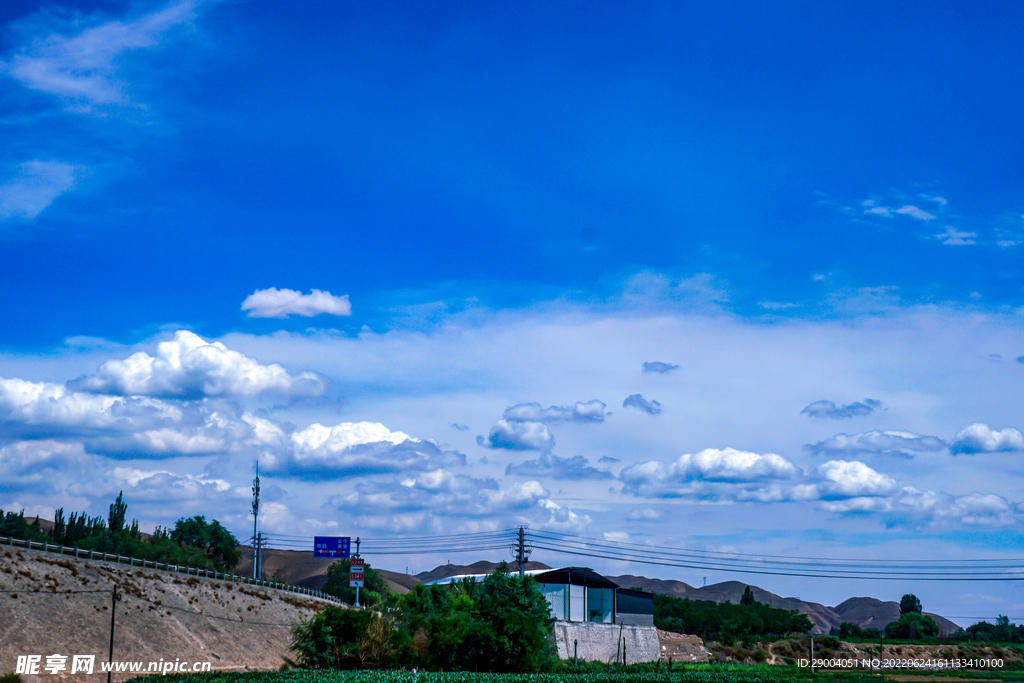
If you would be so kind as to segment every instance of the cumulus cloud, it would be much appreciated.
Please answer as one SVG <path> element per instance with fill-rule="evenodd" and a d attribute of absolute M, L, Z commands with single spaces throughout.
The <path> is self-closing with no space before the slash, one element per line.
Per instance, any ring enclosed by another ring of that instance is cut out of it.
<path fill-rule="evenodd" d="M 674 463 L 651 461 L 625 468 L 619 477 L 624 482 L 623 493 L 640 497 L 673 498 L 724 503 L 749 502 L 810 502 L 823 511 L 836 513 L 877 514 L 887 526 L 955 523 L 970 526 L 1004 526 L 1016 523 L 1017 507 L 999 495 L 978 493 L 961 496 L 932 491 L 921 492 L 912 487 L 899 485 L 895 479 L 858 461 L 832 460 L 805 472 L 780 456 L 762 455 L 726 449 L 708 449 L 695 455 L 684 455 Z M 656 521 L 662 514 L 650 508 L 640 508 L 629 512 L 628 519 L 632 521 Z"/>
<path fill-rule="evenodd" d="M 449 423 L 449 426 L 453 429 L 459 431 L 466 431 L 470 428 L 466 425 L 452 422 L 454 423 Z"/>
<path fill-rule="evenodd" d="M 118 72 L 130 52 L 159 45 L 172 29 L 192 24 L 199 1 L 185 0 L 128 21 L 111 21 L 97 23 L 89 18 L 78 17 L 61 26 L 53 25 L 54 14 L 41 14 L 21 24 L 21 29 L 33 35 L 8 61 L 0 63 L 0 68 L 27 88 L 64 98 L 72 109 L 88 110 L 97 105 L 122 105 L 127 103 L 126 86 L 118 77 Z"/>
<path fill-rule="evenodd" d="M 248 312 L 248 317 L 265 318 L 286 318 L 292 315 L 308 317 L 324 314 L 343 316 L 351 316 L 351 305 L 347 295 L 333 296 L 330 292 L 313 289 L 310 294 L 303 294 L 296 290 L 271 288 L 264 290 L 257 290 L 243 301 L 241 309 Z"/>
<path fill-rule="evenodd" d="M 952 454 L 973 454 L 987 452 L 1016 451 L 1024 450 L 1024 435 L 1016 429 L 1008 428 L 1001 430 L 993 430 L 987 424 L 976 423 L 970 425 L 959 432 L 954 438 L 950 448 Z"/>
<path fill-rule="evenodd" d="M 14 443 L 0 448 L 0 492 L 9 493 L 27 490 L 42 494 L 53 494 L 60 490 L 60 487 L 80 477 L 89 464 L 89 458 L 81 443 L 68 443 L 55 440 L 42 440 Z"/>
<path fill-rule="evenodd" d="M 323 394 L 328 388 L 326 379 L 312 372 L 289 373 L 279 364 L 264 365 L 218 342 L 208 342 L 191 332 L 181 330 L 175 333 L 173 340 L 158 343 L 155 357 L 140 351 L 123 360 L 108 360 L 102 364 L 96 374 L 80 378 L 68 383 L 74 389 L 105 394 L 191 398 L 207 396 L 253 396 L 267 391 L 288 396 L 315 396 Z"/>
<path fill-rule="evenodd" d="M 127 497 L 134 501 L 153 500 L 157 501 L 174 500 L 205 500 L 213 494 L 223 494 L 230 491 L 232 487 L 227 480 L 201 475 L 181 474 L 166 470 L 145 470 L 129 467 L 115 467 L 110 471 L 109 476 L 114 487 L 128 491 Z"/>
<path fill-rule="evenodd" d="M 867 398 L 860 402 L 856 402 L 842 406 L 837 406 L 833 401 L 823 400 L 812 403 L 802 409 L 800 414 L 815 418 L 843 419 L 858 416 L 870 415 L 882 407 L 882 402 L 874 399 Z"/>
<path fill-rule="evenodd" d="M 885 455 L 895 455 L 912 457 L 917 452 L 936 452 L 945 450 L 947 445 L 943 440 L 932 436 L 924 436 L 905 431 L 873 431 L 857 434 L 840 434 L 812 445 L 806 445 L 805 449 L 816 455 L 845 455 L 863 453 L 873 453 Z"/>
<path fill-rule="evenodd" d="M 499 420 L 492 427 L 486 439 L 481 436 L 477 436 L 477 443 L 483 447 L 512 450 L 529 450 L 550 451 L 554 445 L 554 438 L 544 423 L 536 422 Z"/>
<path fill-rule="evenodd" d="M 316 423 L 285 436 L 268 425 L 264 427 L 264 439 L 267 446 L 259 459 L 268 471 L 305 479 L 339 478 L 408 471 L 425 471 L 433 468 L 465 465 L 465 456 L 455 451 L 444 451 L 432 442 L 414 439 L 404 433 L 390 430 L 381 423 L 361 422 L 337 424 L 329 427 Z"/>
<path fill-rule="evenodd" d="M 726 448 L 722 449 L 706 449 L 696 454 L 684 454 L 674 462 L 650 461 L 630 466 L 622 470 L 620 477 L 624 484 L 623 493 L 648 497 L 689 498 L 700 500 L 756 500 L 767 502 L 786 499 L 786 490 L 800 483 L 803 471 L 787 459 L 775 454 L 760 454 Z"/>
<path fill-rule="evenodd" d="M 423 528 L 430 519 L 453 518 L 476 522 L 484 518 L 492 529 L 497 524 L 507 525 L 527 522 L 537 528 L 580 528 L 590 522 L 590 518 L 576 513 L 551 501 L 549 492 L 540 482 L 533 480 L 518 482 L 503 486 L 493 479 L 477 479 L 441 468 L 391 481 L 371 481 L 357 483 L 354 493 L 334 496 L 329 499 L 329 505 L 361 517 L 405 517 L 408 529 Z"/>
<path fill-rule="evenodd" d="M 589 460 L 583 456 L 576 456 L 569 458 L 561 458 L 545 451 L 538 459 L 527 461 L 519 465 L 508 465 L 506 469 L 506 475 L 516 475 L 528 477 L 547 477 L 572 480 L 593 479 L 597 480 L 614 478 L 610 472 L 592 467 Z"/>
<path fill-rule="evenodd" d="M 896 481 L 890 477 L 878 472 L 861 462 L 836 460 L 822 464 L 815 471 L 818 481 L 810 485 L 817 489 L 817 494 L 813 497 L 823 500 L 850 499 L 862 497 L 881 497 L 891 495 L 899 490 Z"/>
<path fill-rule="evenodd" d="M 805 472 L 787 459 L 775 454 L 760 454 L 728 449 L 706 449 L 696 454 L 685 454 L 673 463 L 651 461 L 625 468 L 619 476 L 624 483 L 623 493 L 658 498 L 684 498 L 725 502 L 755 501 L 761 502 L 808 501 L 831 501 L 856 498 L 886 497 L 899 490 L 895 480 L 859 462 L 835 460 L 827 462 L 810 472 Z"/>
<path fill-rule="evenodd" d="M 506 409 L 503 415 L 504 420 L 512 422 L 538 422 L 550 424 L 564 422 L 591 423 L 604 421 L 606 404 L 598 400 L 592 400 L 585 402 L 577 402 L 572 407 L 558 406 L 551 406 L 547 408 L 542 408 L 541 404 L 534 402 L 514 405 Z"/>
<path fill-rule="evenodd" d="M 0 378 L 0 423 L 5 433 L 43 433 L 54 430 L 72 434 L 98 430 L 131 431 L 179 423 L 186 417 L 187 408 L 150 398 L 101 395 L 72 391 L 60 384 Z"/>
<path fill-rule="evenodd" d="M 652 415 L 656 415 L 662 412 L 661 404 L 656 400 L 647 400 L 640 394 L 634 394 L 627 397 L 623 402 L 623 407 L 632 407 Z"/>
<path fill-rule="evenodd" d="M 667 374 L 679 368 L 681 366 L 658 361 L 653 362 L 643 362 L 643 372 L 650 373 Z"/>
<path fill-rule="evenodd" d="M 964 245 L 972 245 L 976 243 L 973 238 L 977 237 L 977 233 L 957 230 L 951 226 L 948 226 L 945 232 L 933 235 L 945 245 L 957 246 Z"/>
<path fill-rule="evenodd" d="M 673 466 L 673 473 L 680 478 L 687 480 L 699 479 L 711 481 L 724 481 L 741 482 L 791 479 L 800 474 L 800 469 L 788 460 L 776 454 L 760 454 L 727 448 L 723 449 L 706 449 L 696 454 L 683 454 Z"/>
<path fill-rule="evenodd" d="M 888 527 L 906 527 L 937 526 L 951 523 L 971 527 L 993 528 L 1010 526 L 1018 524 L 1016 506 L 1003 497 L 995 494 L 976 493 L 958 496 L 932 490 L 921 491 L 909 486 L 889 497 L 859 497 L 819 502 L 818 507 L 824 511 L 840 513 L 878 513 Z"/>
<path fill-rule="evenodd" d="M 19 165 L 13 177 L 0 186 L 0 222 L 11 218 L 34 219 L 60 196 L 74 188 L 82 169 L 70 164 L 53 161 L 37 161 L 24 162 Z"/>

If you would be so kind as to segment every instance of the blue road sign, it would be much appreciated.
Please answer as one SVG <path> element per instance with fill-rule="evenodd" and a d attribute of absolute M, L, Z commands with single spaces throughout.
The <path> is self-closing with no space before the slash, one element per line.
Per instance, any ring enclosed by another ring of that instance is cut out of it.
<path fill-rule="evenodd" d="M 316 536 L 314 539 L 314 557 L 347 558 L 350 556 L 350 537 L 326 537 Z"/>

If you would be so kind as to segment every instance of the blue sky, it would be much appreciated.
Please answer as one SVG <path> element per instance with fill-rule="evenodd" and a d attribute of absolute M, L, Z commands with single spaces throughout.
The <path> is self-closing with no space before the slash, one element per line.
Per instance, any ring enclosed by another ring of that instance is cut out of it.
<path fill-rule="evenodd" d="M 186 2 L 5 3 L 0 10 L 0 361 L 0 506 L 47 514 L 58 505 L 100 513 L 121 487 L 143 525 L 168 524 L 184 510 L 217 515 L 244 536 L 251 463 L 260 458 L 268 474 L 268 530 L 309 534 L 332 528 L 367 536 L 484 530 L 518 524 L 619 539 L 739 552 L 846 557 L 1016 557 L 1024 488 L 1019 390 L 1024 374 L 1024 194 L 1022 190 L 1020 7 L 963 3 L 824 5 L 800 3 L 702 5 L 525 3 L 503 8 L 467 4 Z M 956 616 L 1024 615 L 1024 592 L 1008 584 L 912 587 L 929 607 Z M 777 580 L 757 581 L 769 590 L 834 604 L 856 593 L 898 600 L 906 585 Z M 680 569 L 671 576 L 697 585 L 703 578 Z M 419 569 L 440 558 L 411 559 Z"/>

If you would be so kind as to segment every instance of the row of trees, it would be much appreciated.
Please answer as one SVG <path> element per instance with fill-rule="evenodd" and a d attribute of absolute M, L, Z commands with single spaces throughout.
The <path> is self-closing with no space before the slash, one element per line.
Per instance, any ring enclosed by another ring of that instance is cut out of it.
<path fill-rule="evenodd" d="M 241 559 L 237 539 L 216 520 L 208 523 L 204 516 L 178 519 L 173 528 L 157 527 L 155 533 L 146 539 L 140 531 L 137 520 L 127 525 L 127 506 L 122 491 L 110 506 L 108 518 L 73 512 L 66 519 L 63 507 L 55 511 L 53 524 L 44 532 L 37 517 L 31 524 L 24 518 L 24 511 L 17 513 L 0 511 L 0 535 L 38 542 L 46 541 L 58 545 L 70 546 L 173 564 L 179 564 L 224 571 L 234 568 Z"/>
<path fill-rule="evenodd" d="M 506 672 L 527 672 L 547 669 L 557 661 L 549 627 L 548 604 L 532 577 L 520 578 L 509 575 L 507 563 L 503 563 L 482 582 L 466 581 L 448 586 L 417 586 L 404 596 L 390 594 L 380 611 L 347 610 L 331 606 L 292 628 L 292 647 L 300 665 L 307 668 L 409 668 Z M 340 568 L 333 573 L 340 575 L 345 563 L 339 561 L 331 566 Z M 365 592 L 386 595 L 382 580 L 378 590 Z M 366 567 L 366 580 L 369 585 L 372 568 Z"/>
<path fill-rule="evenodd" d="M 678 598 L 654 593 L 654 619 L 656 627 L 670 631 L 699 634 L 705 639 L 764 637 L 782 636 L 796 632 L 805 633 L 813 626 L 807 616 L 797 611 L 771 607 L 755 601 L 748 585 L 740 604 L 725 603 Z"/>

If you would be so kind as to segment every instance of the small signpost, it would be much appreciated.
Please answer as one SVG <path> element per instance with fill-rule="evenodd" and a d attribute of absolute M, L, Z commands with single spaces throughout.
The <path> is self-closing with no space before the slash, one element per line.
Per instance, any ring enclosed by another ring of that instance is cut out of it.
<path fill-rule="evenodd" d="M 330 537 L 316 536 L 314 539 L 314 557 L 347 558 L 350 556 L 350 537 Z"/>
<path fill-rule="evenodd" d="M 357 536 L 356 543 L 356 549 L 355 556 L 350 559 L 350 587 L 354 587 L 356 592 L 354 606 L 359 608 L 359 589 L 364 586 L 365 566 L 365 560 L 359 556 L 359 549 L 360 541 Z"/>
<path fill-rule="evenodd" d="M 350 559 L 350 587 L 354 587 L 358 588 L 364 585 L 365 560 L 359 557 Z"/>

